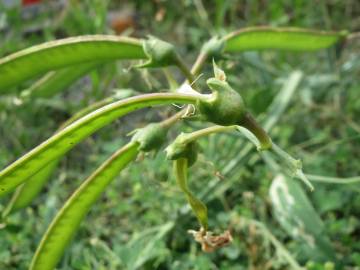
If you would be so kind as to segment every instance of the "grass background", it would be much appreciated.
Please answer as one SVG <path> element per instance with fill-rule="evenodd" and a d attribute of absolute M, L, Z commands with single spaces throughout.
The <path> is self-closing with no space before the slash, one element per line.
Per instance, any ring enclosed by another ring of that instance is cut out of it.
<path fill-rule="evenodd" d="M 277 174 L 244 139 L 232 135 L 220 134 L 201 140 L 201 153 L 190 174 L 191 188 L 208 204 L 210 227 L 217 231 L 231 228 L 234 238 L 233 244 L 214 253 L 204 254 L 187 233 L 187 229 L 196 229 L 198 225 L 187 206 L 183 195 L 176 186 L 170 163 L 162 152 L 143 157 L 124 171 L 111 185 L 90 212 L 57 269 L 293 269 L 292 260 L 309 269 L 360 269 L 360 210 L 359 183 L 349 184 L 314 183 L 316 191 L 310 194 L 304 186 L 300 186 L 324 224 L 319 237 L 329 238 L 336 256 L 319 259 L 317 255 L 324 249 L 316 244 L 310 255 L 305 252 L 309 247 L 299 233 L 296 237 L 291 231 L 302 227 L 295 223 L 286 228 L 274 213 L 276 210 L 269 192 L 272 181 Z M 271 51 L 245 53 L 223 59 L 219 63 L 226 72 L 231 85 L 240 92 L 246 103 L 257 118 L 264 122 L 276 119 L 270 133 L 274 141 L 293 155 L 302 159 L 305 173 L 345 178 L 360 175 L 359 163 L 360 153 L 360 84 L 359 39 L 354 39 L 343 48 L 336 48 L 310 53 L 295 53 Z M 53 9 L 45 2 L 41 11 L 27 19 L 20 7 L 0 4 L 0 57 L 32 45 L 58 38 L 86 34 L 113 34 L 122 30 L 121 34 L 142 37 L 152 34 L 175 44 L 188 65 L 192 64 L 203 43 L 214 35 L 221 35 L 246 26 L 264 25 L 301 27 L 317 29 L 360 31 L 360 3 L 354 0 L 306 1 L 237 1 L 233 0 L 131 1 L 87 0 L 83 1 L 68 1 L 68 8 Z M 93 71 L 62 93 L 50 99 L 21 103 L 15 95 L 0 96 L 0 168 L 5 166 L 50 136 L 60 124 L 80 109 L 117 91 L 135 94 L 158 91 L 168 86 L 161 70 L 138 70 L 131 68 L 133 63 L 116 62 L 105 65 Z M 56 212 L 81 182 L 113 152 L 127 141 L 127 132 L 150 121 L 157 121 L 173 113 L 177 108 L 169 108 L 159 110 L 144 110 L 130 115 L 101 130 L 72 150 L 62 162 L 44 190 L 31 206 L 12 215 L 0 223 L 0 269 L 26 269 L 41 237 Z M 169 142 L 181 131 L 191 131 L 201 126 L 185 122 L 171 131 Z M 284 94 L 291 93 L 291 83 L 296 83 L 283 114 L 277 116 L 276 109 L 284 99 Z M 199 81 L 204 90 L 206 78 L 212 77 L 212 66 L 207 64 Z M 179 82 L 183 79 L 176 69 L 169 68 Z M 0 200 L 0 210 L 4 209 L 9 197 Z M 115 16 L 120 24 L 112 28 L 110 22 Z M 29 82 L 16 89 L 20 92 L 33 82 Z M 293 76 L 302 76 L 297 84 Z M 121 29 L 121 22 L 131 26 Z"/>

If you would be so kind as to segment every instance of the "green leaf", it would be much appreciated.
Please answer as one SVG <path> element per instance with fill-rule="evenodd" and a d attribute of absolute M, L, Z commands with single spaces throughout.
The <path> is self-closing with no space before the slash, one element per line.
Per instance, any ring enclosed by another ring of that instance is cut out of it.
<path fill-rule="evenodd" d="M 286 178 L 284 175 L 280 174 L 273 180 L 270 190 L 270 196 L 274 210 L 275 217 L 283 228 L 294 238 L 301 241 L 305 245 L 304 252 L 309 259 L 321 260 L 325 261 L 335 259 L 334 252 L 329 239 L 325 233 L 324 225 L 301 187 L 297 182 Z"/>
<path fill-rule="evenodd" d="M 169 251 L 166 247 L 163 239 L 166 235 L 174 226 L 174 222 L 168 222 L 162 225 L 144 229 L 144 230 L 139 233 L 135 233 L 125 246 L 121 246 L 118 248 L 115 247 L 115 251 L 119 256 L 122 262 L 126 265 L 126 269 L 133 270 L 141 268 L 144 264 L 152 259 L 161 257 L 168 258 L 169 254 Z"/>
<path fill-rule="evenodd" d="M 188 161 L 186 158 L 180 158 L 174 161 L 174 170 L 177 182 L 178 185 L 183 192 L 184 192 L 189 203 L 199 222 L 205 231 L 207 231 L 208 227 L 208 223 L 207 208 L 203 202 L 202 202 L 194 196 L 188 187 L 187 183 L 187 179 Z"/>
<path fill-rule="evenodd" d="M 88 178 L 82 184 L 73 194 L 58 213 L 49 226 L 39 245 L 31 263 L 30 270 L 53 270 L 62 256 L 67 245 L 68 245 L 83 219 L 91 207 L 96 201 L 104 190 L 128 163 L 135 159 L 138 153 L 138 143 L 131 142 L 116 152 L 106 161 Z"/>
<path fill-rule="evenodd" d="M 63 68 L 59 70 L 55 71 L 51 71 L 45 75 L 31 86 L 31 87 L 21 93 L 23 97 L 35 97 L 48 98 L 53 96 L 59 93 L 68 87 L 78 79 L 96 67 L 104 62 L 90 62 L 92 63 L 87 63 L 75 65 L 70 67 Z"/>
<path fill-rule="evenodd" d="M 20 209 L 24 208 L 30 204 L 33 200 L 40 192 L 53 173 L 57 167 L 60 160 L 58 159 L 48 164 L 39 171 L 32 176 L 29 180 L 17 188 L 12 197 L 10 201 L 4 210 L 2 216 L 4 217 Z"/>
<path fill-rule="evenodd" d="M 61 158 L 60 157 L 47 165 L 33 175 L 29 179 L 29 180 L 17 188 L 17 189 L 3 213 L 2 215 L 3 217 L 13 212 L 25 207 L 29 205 L 33 200 L 40 192 L 43 187 L 47 182 L 53 173 L 57 166 Z M 59 129 L 60 130 L 64 128 L 80 118 L 93 111 L 101 107 L 117 100 L 117 97 L 110 97 L 92 104 L 75 114 L 69 119 L 64 123 L 63 123 Z"/>
<path fill-rule="evenodd" d="M 295 51 L 312 51 L 327 48 L 333 45 L 346 37 L 347 33 L 346 31 L 336 32 L 331 32 L 319 31 L 297 28 L 286 28 L 264 27 L 250 27 L 231 33 L 224 37 L 225 43 L 224 52 L 233 53 L 252 50 L 260 50 L 273 49 Z"/>
<path fill-rule="evenodd" d="M 116 119 L 136 110 L 146 107 L 163 104 L 179 103 L 182 104 L 196 103 L 202 97 L 187 94 L 169 93 L 159 93 L 155 94 L 147 94 L 126 99 L 115 102 L 100 108 L 92 113 L 88 114 L 57 133 L 47 140 L 32 150 L 0 172 L 0 196 L 6 194 L 25 181 L 31 176 L 52 161 L 63 155 L 84 139 L 99 129 L 110 123 Z"/>
<path fill-rule="evenodd" d="M 10 91 L 10 87 L 18 85 L 22 82 L 46 72 L 78 64 L 87 63 L 95 61 L 102 61 L 120 59 L 146 59 L 146 56 L 142 48 L 142 44 L 140 40 L 124 37 L 100 35 L 95 35 L 91 36 L 85 36 L 75 37 L 52 41 L 28 48 L 0 59 L 0 93 Z"/>

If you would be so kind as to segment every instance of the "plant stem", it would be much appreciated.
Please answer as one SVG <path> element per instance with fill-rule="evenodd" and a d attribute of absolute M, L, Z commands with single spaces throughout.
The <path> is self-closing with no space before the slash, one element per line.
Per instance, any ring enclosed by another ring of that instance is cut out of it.
<path fill-rule="evenodd" d="M 204 65 L 208 58 L 208 54 L 203 52 L 201 52 L 198 56 L 194 64 L 191 69 L 191 72 L 195 77 L 199 75 Z"/>
<path fill-rule="evenodd" d="M 318 182 L 333 184 L 350 184 L 359 183 L 360 181 L 360 176 L 344 178 L 332 177 L 324 176 L 320 175 L 316 175 L 306 174 L 307 178 L 311 181 Z"/>
<path fill-rule="evenodd" d="M 174 115 L 166 119 L 159 123 L 164 127 L 169 127 L 173 125 L 179 120 L 182 118 L 186 111 L 187 110 L 182 110 L 178 112 Z"/>
<path fill-rule="evenodd" d="M 198 56 L 190 71 L 187 68 L 183 62 L 179 59 L 178 67 L 183 71 L 184 75 L 189 73 L 192 75 L 186 77 L 191 77 L 191 78 L 194 82 L 196 76 L 199 74 L 203 67 L 208 57 L 208 54 L 203 52 L 198 55 Z M 176 114 L 168 119 L 166 119 L 162 122 L 164 126 L 170 126 L 174 124 L 182 118 L 186 113 L 187 108 L 184 108 Z M 183 70 L 179 67 L 182 66 L 184 70 Z M 166 71 L 165 74 L 167 76 Z"/>
<path fill-rule="evenodd" d="M 271 139 L 264 129 L 260 126 L 252 116 L 250 113 L 246 113 L 245 115 L 240 122 L 239 125 L 244 127 L 253 133 L 259 141 L 260 143 L 261 149 L 259 150 L 266 150 L 271 148 L 272 147 L 272 143 Z"/>
<path fill-rule="evenodd" d="M 188 68 L 181 58 L 178 56 L 176 59 L 176 64 L 177 66 L 186 78 L 187 80 L 190 84 L 194 82 L 195 78 L 195 77 L 192 73 Z"/>
<path fill-rule="evenodd" d="M 216 125 L 210 127 L 195 131 L 196 132 L 189 133 L 187 134 L 186 141 L 188 143 L 196 140 L 201 137 L 202 137 L 215 133 L 230 131 L 235 130 L 236 126 L 220 126 Z"/>

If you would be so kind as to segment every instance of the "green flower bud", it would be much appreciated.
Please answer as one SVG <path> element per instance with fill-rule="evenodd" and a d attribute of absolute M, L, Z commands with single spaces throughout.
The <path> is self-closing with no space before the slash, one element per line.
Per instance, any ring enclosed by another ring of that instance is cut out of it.
<path fill-rule="evenodd" d="M 218 37 L 214 37 L 212 38 L 204 44 L 201 50 L 201 52 L 206 54 L 210 57 L 216 57 L 221 56 L 222 53 L 225 45 L 225 43 L 223 39 L 219 39 Z"/>
<path fill-rule="evenodd" d="M 207 80 L 207 84 L 213 93 L 211 99 L 205 100 L 199 100 L 198 104 L 198 108 L 204 120 L 220 125 L 225 126 L 234 125 L 238 125 L 246 113 L 245 106 L 240 94 L 235 91 L 226 81 L 226 76 L 225 72 L 218 67 L 213 60 L 214 74 L 215 77 Z"/>
<path fill-rule="evenodd" d="M 190 143 L 187 139 L 189 135 L 185 133 L 181 133 L 174 141 L 172 144 L 171 144 L 165 149 L 166 153 L 167 159 L 172 160 L 176 160 L 182 158 L 186 158 L 188 161 L 188 165 L 189 167 L 193 165 L 196 161 L 197 159 L 198 145 L 196 141 L 190 141 Z"/>
<path fill-rule="evenodd" d="M 166 140 L 166 137 L 168 129 L 162 126 L 161 124 L 157 123 L 152 123 L 150 124 L 149 124 L 143 128 L 139 129 L 136 130 L 135 133 L 132 138 L 132 141 L 135 141 L 139 143 L 139 150 L 144 152 L 148 152 L 154 150 L 159 150 Z"/>
<path fill-rule="evenodd" d="M 203 115 L 205 120 L 222 126 L 237 125 L 242 119 L 246 113 L 245 106 L 243 101 L 240 95 L 233 89 L 230 86 L 226 81 L 216 78 L 211 78 L 206 81 L 209 87 L 213 93 L 213 97 L 209 100 L 205 101 L 201 100 L 198 103 L 198 108 L 201 115 Z"/>
<path fill-rule="evenodd" d="M 175 50 L 175 47 L 171 44 L 154 37 L 150 37 L 149 39 L 143 42 L 143 48 L 145 53 L 149 59 L 145 64 L 138 66 L 141 67 L 152 67 L 156 68 L 159 67 L 163 67 L 176 64 L 178 60 L 178 57 Z"/>

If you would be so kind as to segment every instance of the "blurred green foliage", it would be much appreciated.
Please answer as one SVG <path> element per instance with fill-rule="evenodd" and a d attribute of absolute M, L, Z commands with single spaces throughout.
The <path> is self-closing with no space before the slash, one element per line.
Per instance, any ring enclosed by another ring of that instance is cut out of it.
<path fill-rule="evenodd" d="M 275 217 L 269 194 L 270 185 L 277 172 L 269 167 L 243 139 L 229 134 L 219 134 L 200 141 L 201 149 L 197 164 L 192 167 L 189 182 L 194 192 L 206 202 L 209 213 L 209 227 L 223 230 L 230 227 L 234 237 L 233 244 L 212 254 L 204 254 L 187 233 L 187 229 L 196 229 L 197 224 L 172 176 L 171 162 L 165 161 L 164 151 L 144 157 L 124 171 L 110 187 L 85 220 L 62 261 L 57 269 L 293 269 L 292 261 L 311 269 L 360 269 L 360 190 L 359 183 L 344 185 L 315 183 L 315 193 L 304 192 L 323 224 L 323 234 L 330 239 L 338 264 L 322 261 L 301 252 L 304 243 L 289 233 Z M 229 58 L 221 64 L 234 88 L 239 91 L 257 118 L 265 122 L 272 114 L 271 107 L 282 87 L 286 87 L 293 70 L 301 70 L 303 77 L 291 96 L 285 112 L 276 122 L 270 133 L 275 142 L 303 160 L 305 173 L 339 177 L 359 176 L 360 140 L 360 70 L 360 39 L 355 39 L 340 47 L 313 53 L 251 52 Z M 140 37 L 152 34 L 178 45 L 178 49 L 189 65 L 193 62 L 203 43 L 213 35 L 219 35 L 247 26 L 262 25 L 291 26 L 330 30 L 360 31 L 360 4 L 357 0 L 238 1 L 234 0 L 130 1 L 70 0 L 67 7 L 57 12 L 46 10 L 31 20 L 22 19 L 20 7 L 9 8 L 0 3 L 0 56 L 52 39 L 83 34 L 111 34 L 120 30 L 109 23 L 114 17 L 121 21 L 132 20 L 122 34 Z M 151 92 L 168 87 L 161 71 L 136 70 L 128 63 L 113 63 L 101 66 L 74 84 L 65 92 L 50 99 L 39 99 L 31 103 L 23 103 L 14 96 L 1 96 L 0 101 L 0 167 L 3 167 L 51 135 L 61 123 L 85 106 L 109 96 L 115 89 L 133 88 L 135 92 Z M 155 121 L 171 114 L 173 109 L 160 112 L 146 110 L 130 115 L 110 126 L 104 128 L 73 150 L 64 160 L 40 197 L 29 207 L 10 216 L 0 224 L 0 269 L 26 269 L 41 237 L 54 215 L 75 188 L 114 151 L 126 142 L 125 134 L 149 121 Z M 198 82 L 202 87 L 212 71 L 209 63 Z M 181 127 L 184 132 L 192 130 L 194 124 L 188 123 Z M 5 207 L 8 197 L 0 201 L 0 212 Z M 178 81 L 184 79 L 174 70 Z M 170 130 L 170 137 L 175 138 L 177 134 Z"/>

